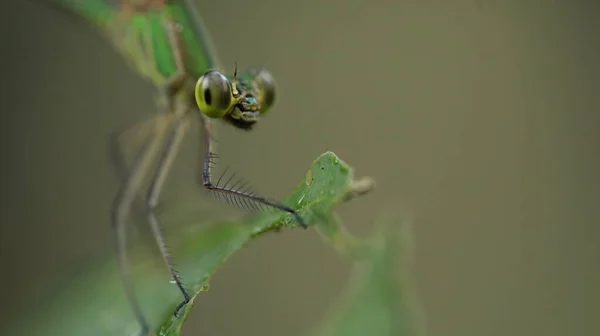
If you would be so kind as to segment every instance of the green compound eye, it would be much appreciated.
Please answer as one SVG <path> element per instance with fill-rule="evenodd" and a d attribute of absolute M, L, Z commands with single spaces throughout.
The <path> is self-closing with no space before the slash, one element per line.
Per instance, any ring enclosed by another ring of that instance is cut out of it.
<path fill-rule="evenodd" d="M 199 109 L 207 116 L 211 118 L 221 118 L 231 111 L 233 98 L 231 84 L 227 78 L 224 75 L 217 71 L 211 70 L 203 74 L 197 81 L 195 89 L 195 98 Z"/>
<path fill-rule="evenodd" d="M 259 94 L 258 99 L 261 103 L 261 114 L 265 114 L 273 105 L 275 101 L 276 95 L 276 84 L 275 80 L 269 71 L 264 69 L 256 68 L 252 68 L 254 69 L 249 69 L 249 73 L 255 76 L 255 80 L 257 83 Z"/>

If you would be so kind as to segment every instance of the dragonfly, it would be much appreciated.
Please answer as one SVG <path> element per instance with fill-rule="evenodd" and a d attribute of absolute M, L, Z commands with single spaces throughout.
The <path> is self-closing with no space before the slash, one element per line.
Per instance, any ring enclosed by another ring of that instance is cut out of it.
<path fill-rule="evenodd" d="M 125 294 L 144 335 L 151 331 L 134 291 L 129 272 L 126 244 L 126 224 L 137 205 L 141 208 L 172 279 L 184 298 L 174 311 L 175 316 L 192 299 L 176 269 L 162 232 L 162 225 L 155 211 L 164 184 L 182 141 L 191 125 L 199 126 L 204 152 L 198 170 L 197 179 L 199 184 L 232 205 L 253 209 L 276 209 L 291 214 L 293 219 L 306 228 L 306 223 L 293 208 L 251 191 L 242 180 L 232 183 L 232 176 L 224 178 L 225 173 L 215 180 L 211 174 L 218 158 L 215 143 L 215 126 L 218 119 L 240 130 L 250 131 L 272 109 L 276 96 L 276 82 L 271 73 L 263 68 L 252 68 L 238 74 L 237 63 L 232 77 L 219 72 L 220 67 L 213 43 L 198 13 L 189 0 L 49 0 L 58 8 L 65 9 L 95 26 L 113 45 L 138 74 L 156 86 L 157 110 L 150 117 L 113 134 L 109 145 L 115 167 L 121 179 L 121 186 L 112 206 L 110 220 L 116 234 L 118 266 Z M 122 151 L 123 139 L 130 133 L 146 134 L 141 140 L 132 163 L 126 164 Z"/>

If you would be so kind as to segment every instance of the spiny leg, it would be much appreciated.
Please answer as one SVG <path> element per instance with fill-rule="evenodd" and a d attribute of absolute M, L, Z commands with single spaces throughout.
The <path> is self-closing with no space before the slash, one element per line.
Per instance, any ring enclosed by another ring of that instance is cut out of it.
<path fill-rule="evenodd" d="M 159 199 L 161 191 L 169 171 L 178 151 L 181 142 L 186 134 L 189 123 L 187 116 L 183 116 L 178 122 L 175 128 L 169 136 L 167 144 L 159 160 L 157 169 L 151 181 L 146 198 L 146 214 L 152 230 L 154 237 L 173 279 L 184 297 L 184 300 L 175 308 L 174 315 L 177 316 L 180 309 L 191 300 L 191 297 L 185 288 L 177 271 L 175 270 L 173 260 L 169 252 L 163 233 L 162 226 L 155 212 L 155 208 Z"/>
<path fill-rule="evenodd" d="M 125 288 L 125 293 L 144 334 L 149 333 L 149 325 L 144 316 L 141 308 L 134 292 L 130 277 L 129 266 L 129 262 L 127 257 L 126 224 L 132 204 L 143 181 L 154 159 L 159 153 L 165 134 L 167 120 L 152 119 L 150 122 L 157 122 L 156 127 L 160 127 L 155 134 L 149 137 L 148 142 L 143 147 L 143 151 L 138 155 L 131 168 L 114 201 L 111 212 L 111 224 L 115 230 L 117 245 L 117 258 L 119 273 Z M 111 152 L 116 152 L 112 148 Z"/>
<path fill-rule="evenodd" d="M 189 125 L 188 108 L 187 104 L 177 104 L 175 97 L 183 86 L 187 78 L 183 64 L 183 59 L 180 53 L 176 51 L 175 58 L 177 63 L 178 73 L 170 77 L 160 89 L 158 104 L 162 107 L 158 112 L 167 113 L 171 113 L 179 118 L 176 127 L 169 136 L 168 142 L 158 162 L 158 166 L 152 179 L 145 200 L 146 214 L 149 222 L 156 242 L 173 280 L 184 297 L 184 300 L 173 310 L 176 317 L 181 308 L 191 300 L 191 297 L 184 286 L 177 270 L 176 270 L 163 234 L 162 226 L 155 211 L 164 182 L 170 170 L 171 165 L 177 155 L 179 148 L 181 142 L 185 136 Z M 177 50 L 179 46 L 176 42 L 173 46 Z M 177 42 L 177 37 L 172 40 Z M 177 28 L 173 24 L 172 28 Z M 172 29 L 169 32 L 174 33 Z"/>
<path fill-rule="evenodd" d="M 307 229 L 307 225 L 304 221 L 294 209 L 290 207 L 271 200 L 256 194 L 241 186 L 236 187 L 235 185 L 227 186 L 233 177 L 232 175 L 228 181 L 221 185 L 220 181 L 223 175 L 215 185 L 211 178 L 211 171 L 217 157 L 214 150 L 213 127 L 212 120 L 201 114 L 201 120 L 204 127 L 204 151 L 205 155 L 202 164 L 201 182 L 203 186 L 221 196 L 231 204 L 257 209 L 262 206 L 265 206 L 283 211 L 292 214 L 303 227 Z"/>

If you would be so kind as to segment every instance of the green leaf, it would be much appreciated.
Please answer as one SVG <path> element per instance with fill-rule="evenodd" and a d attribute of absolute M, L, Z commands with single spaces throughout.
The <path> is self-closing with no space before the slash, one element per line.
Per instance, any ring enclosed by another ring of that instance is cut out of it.
<path fill-rule="evenodd" d="M 407 336 L 422 335 L 424 324 L 419 321 L 424 316 L 420 314 L 415 292 L 410 284 L 408 274 L 409 249 L 406 243 L 409 242 L 410 236 L 407 224 L 399 225 L 398 221 L 384 221 L 379 229 L 366 258 L 356 262 L 355 269 L 345 294 L 334 307 L 325 322 L 313 335 L 322 336 Z"/>
<path fill-rule="evenodd" d="M 183 298 L 176 286 L 170 283 L 168 274 L 162 260 L 139 253 L 139 249 L 130 253 L 131 272 L 136 292 L 147 318 L 158 335 L 178 335 L 198 293 L 208 288 L 208 281 L 219 265 L 253 238 L 267 232 L 287 227 L 298 227 L 292 216 L 287 214 L 263 212 L 241 221 L 223 221 L 209 225 L 198 225 L 197 221 L 185 225 L 185 230 L 169 241 L 178 268 L 188 289 L 195 298 L 182 310 L 179 318 L 173 317 L 173 311 Z M 139 327 L 126 300 L 117 270 L 114 256 L 110 255 L 91 261 L 71 277 L 64 280 L 63 288 L 47 298 L 37 298 L 36 303 L 32 303 L 29 314 L 17 322 L 5 335 L 121 335 L 138 335 Z M 371 189 L 374 185 L 371 179 L 353 180 L 351 168 L 331 152 L 327 152 L 314 161 L 305 178 L 284 203 L 296 208 L 310 226 L 318 220 L 324 219 L 336 204 L 346 201 Z M 167 211 L 161 217 L 167 226 L 176 221 L 181 224 L 181 214 L 176 211 Z M 329 224 L 330 232 L 340 231 L 339 223 Z M 344 240 L 333 234 L 336 246 L 344 246 Z"/>

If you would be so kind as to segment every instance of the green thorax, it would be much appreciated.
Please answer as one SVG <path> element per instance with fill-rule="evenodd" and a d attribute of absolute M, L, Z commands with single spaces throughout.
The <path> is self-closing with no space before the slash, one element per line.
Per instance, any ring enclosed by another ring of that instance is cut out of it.
<path fill-rule="evenodd" d="M 139 74 L 158 85 L 165 83 L 167 79 L 182 72 L 193 78 L 198 78 L 207 70 L 217 68 L 217 58 L 209 36 L 194 8 L 187 0 L 54 0 L 98 26 L 109 36 L 113 43 L 130 62 Z"/>

